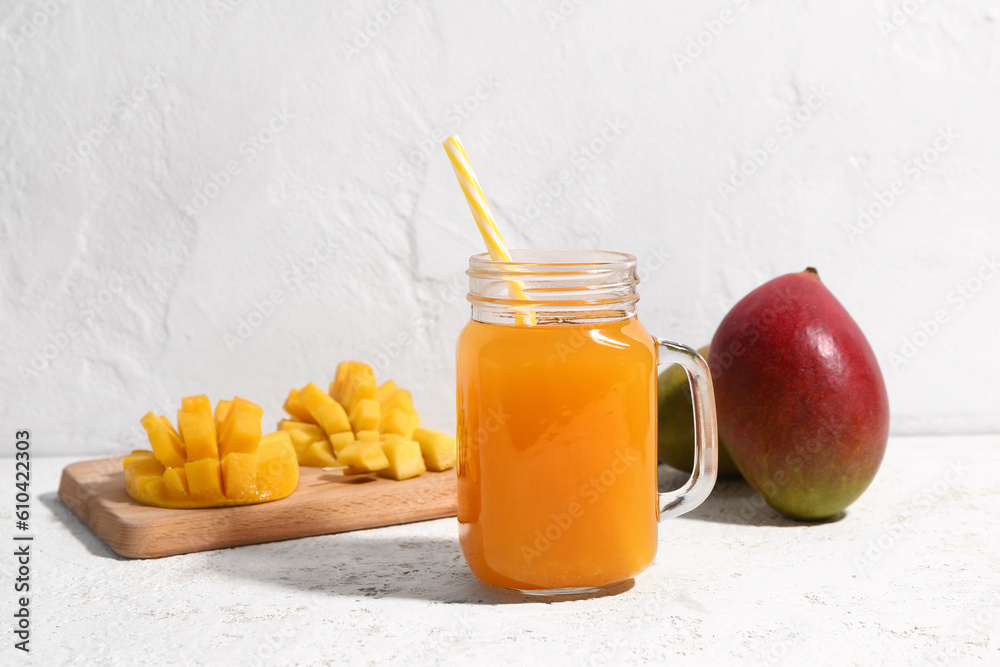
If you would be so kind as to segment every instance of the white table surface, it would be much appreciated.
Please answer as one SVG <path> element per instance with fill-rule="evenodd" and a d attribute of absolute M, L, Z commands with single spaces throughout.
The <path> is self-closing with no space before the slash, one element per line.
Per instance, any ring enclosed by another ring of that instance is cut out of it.
<path fill-rule="evenodd" d="M 0 550 L 3 630 L 0 634 L 0 664 L 74 665 L 247 664 L 542 664 L 547 665 L 682 664 L 823 665 L 1000 663 L 1000 436 L 893 438 L 880 474 L 866 494 L 837 522 L 805 526 L 782 518 L 768 508 L 754 509 L 752 491 L 741 483 L 723 481 L 703 507 L 662 525 L 657 561 L 627 591 L 602 598 L 551 603 L 533 601 L 482 587 L 467 569 L 458 546 L 454 519 L 143 561 L 119 558 L 56 498 L 59 473 L 71 458 L 35 458 L 33 468 L 32 652 L 26 658 L 11 646 L 13 548 Z M 0 460 L 0 538 L 13 545 L 13 464 L 9 458 Z"/>

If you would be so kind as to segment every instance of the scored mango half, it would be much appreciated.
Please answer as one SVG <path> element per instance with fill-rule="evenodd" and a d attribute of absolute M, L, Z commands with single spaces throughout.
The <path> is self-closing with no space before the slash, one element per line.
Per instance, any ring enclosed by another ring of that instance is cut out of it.
<path fill-rule="evenodd" d="M 284 430 L 261 436 L 262 409 L 257 405 L 238 396 L 231 401 L 219 401 L 214 412 L 208 398 L 204 395 L 184 398 L 178 414 L 178 430 L 164 417 L 149 412 L 140 420 L 150 439 L 152 451 L 136 450 L 123 459 L 127 495 L 141 503 L 159 507 L 181 509 L 217 507 L 261 503 L 285 498 L 298 488 L 299 467 L 295 444 L 290 434 Z"/>
<path fill-rule="evenodd" d="M 372 366 L 356 361 L 345 361 L 338 365 L 334 379 L 326 393 L 312 382 L 289 393 L 283 406 L 290 418 L 281 421 L 279 428 L 290 435 L 300 466 L 342 468 L 345 474 L 377 472 L 384 476 L 399 480 L 415 477 L 426 470 L 442 471 L 454 466 L 457 456 L 454 436 L 423 428 L 410 393 L 390 379 L 378 386 Z"/>

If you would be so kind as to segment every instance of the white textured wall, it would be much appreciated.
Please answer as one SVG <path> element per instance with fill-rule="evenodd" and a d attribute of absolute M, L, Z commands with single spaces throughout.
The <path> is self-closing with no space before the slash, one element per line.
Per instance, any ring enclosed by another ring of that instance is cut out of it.
<path fill-rule="evenodd" d="M 742 294 L 775 275 L 814 265 L 867 333 L 888 379 L 895 433 L 1000 431 L 1000 281 L 992 264 L 1000 247 L 1000 9 L 991 0 L 904 2 L 556 2 L 85 2 L 5 2 L 0 9 L 0 419 L 5 432 L 28 425 L 44 453 L 103 453 L 122 449 L 146 409 L 172 410 L 183 394 L 240 395 L 261 402 L 274 420 L 289 386 L 328 379 L 341 358 L 366 358 L 413 391 L 427 424 L 453 425 L 453 344 L 469 313 L 463 299 L 465 261 L 482 246 L 438 140 L 451 131 L 461 134 L 512 246 L 596 247 L 634 252 L 649 269 L 639 311 L 651 331 L 698 345 L 708 341 L 722 315 Z M 262 301 L 278 296 L 244 342 L 226 345 Z M 936 317 L 943 322 L 923 337 L 920 324 Z M 859 208 L 875 214 L 858 226 Z"/>

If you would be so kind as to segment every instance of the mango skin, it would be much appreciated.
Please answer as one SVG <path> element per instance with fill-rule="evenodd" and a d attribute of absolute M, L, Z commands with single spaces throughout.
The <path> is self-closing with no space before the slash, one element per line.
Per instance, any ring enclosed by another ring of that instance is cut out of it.
<path fill-rule="evenodd" d="M 681 365 L 673 364 L 660 374 L 657 381 L 658 397 L 658 452 L 660 460 L 674 468 L 690 473 L 693 469 L 694 449 L 694 424 L 692 400 L 686 373 Z M 727 451 L 727 447 L 720 437 L 718 463 L 718 477 L 729 479 L 742 479 L 739 470 Z M 708 357 L 709 345 L 699 349 L 698 353 L 704 358 Z"/>
<path fill-rule="evenodd" d="M 889 430 L 889 402 L 883 378 L 874 353 L 857 324 L 811 268 L 801 273 L 783 275 L 762 285 L 738 302 L 722 321 L 711 342 L 709 359 L 716 396 L 719 432 L 742 475 L 776 511 L 798 520 L 823 520 L 842 512 L 867 490 L 883 459 Z"/>

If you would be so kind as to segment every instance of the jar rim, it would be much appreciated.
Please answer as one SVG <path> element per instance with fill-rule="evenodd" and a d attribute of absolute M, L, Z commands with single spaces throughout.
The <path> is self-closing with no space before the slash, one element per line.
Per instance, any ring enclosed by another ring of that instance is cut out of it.
<path fill-rule="evenodd" d="M 639 298 L 636 288 L 639 281 L 636 256 L 620 252 L 570 249 L 522 250 L 510 250 L 512 261 L 493 261 L 487 253 L 474 254 L 468 261 L 469 291 L 466 299 L 472 304 L 473 319 L 490 323 L 513 324 L 525 313 L 535 315 L 539 324 L 557 324 L 616 321 L 635 315 L 635 305 Z"/>
<path fill-rule="evenodd" d="M 564 268 L 571 267 L 595 267 L 595 268 L 633 264 L 637 262 L 635 255 L 614 251 L 570 249 L 510 249 L 511 261 L 497 261 L 492 259 L 488 253 L 478 253 L 469 258 L 469 269 L 512 271 L 518 273 L 535 268 L 556 267 Z"/>

